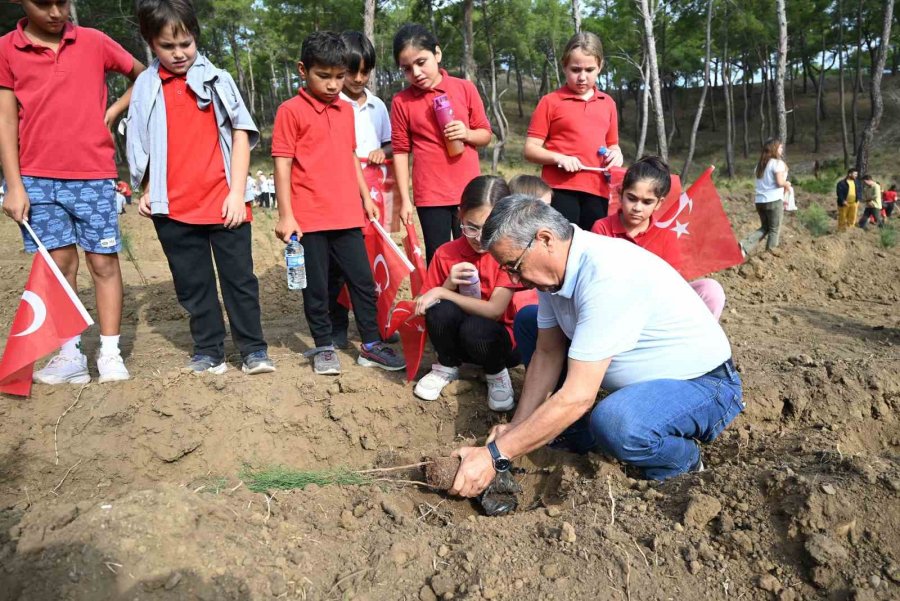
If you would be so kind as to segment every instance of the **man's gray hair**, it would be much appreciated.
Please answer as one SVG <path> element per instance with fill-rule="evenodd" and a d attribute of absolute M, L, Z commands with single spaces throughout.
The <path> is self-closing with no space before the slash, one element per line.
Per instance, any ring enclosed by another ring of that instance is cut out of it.
<path fill-rule="evenodd" d="M 563 215 L 542 200 L 523 194 L 512 194 L 501 199 L 494 206 L 489 217 L 482 228 L 481 246 L 489 251 L 502 239 L 507 239 L 517 248 L 525 248 L 542 228 L 550 229 L 557 238 L 564 241 L 571 239 L 573 232 L 572 226 Z"/>

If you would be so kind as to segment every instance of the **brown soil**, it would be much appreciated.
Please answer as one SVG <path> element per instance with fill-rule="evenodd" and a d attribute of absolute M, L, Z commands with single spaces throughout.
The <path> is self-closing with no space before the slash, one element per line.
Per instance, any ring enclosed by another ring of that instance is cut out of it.
<path fill-rule="evenodd" d="M 431 459 L 429 464 L 425 466 L 425 476 L 426 482 L 440 490 L 450 490 L 460 465 L 460 459 L 456 457 L 438 457 L 440 458 Z"/>
<path fill-rule="evenodd" d="M 410 485 L 325 486 L 290 492 L 252 493 L 240 480 L 241 469 L 283 465 L 306 470 L 385 467 L 440 456 L 483 437 L 500 418 L 486 409 L 484 382 L 474 376 L 454 383 L 436 403 L 417 402 L 403 376 L 356 367 L 354 352 L 341 352 L 344 374 L 336 378 L 315 377 L 300 353 L 311 345 L 297 296 L 286 291 L 279 244 L 271 237 L 272 216 L 256 215 L 254 256 L 261 285 L 264 325 L 279 372 L 270 376 L 245 377 L 235 366 L 221 377 L 193 377 L 179 373 L 191 346 L 185 315 L 176 302 L 167 265 L 149 223 L 131 211 L 123 220 L 140 267 L 125 261 L 124 352 L 135 379 L 122 384 L 35 388 L 32 399 L 0 398 L 0 600 L 206 599 L 632 599 L 900 599 L 900 375 L 900 252 L 881 248 L 873 231 L 812 238 L 788 216 L 782 257 L 763 255 L 718 276 L 730 297 L 723 320 L 745 383 L 747 409 L 705 453 L 706 471 L 658 484 L 630 479 L 622 467 L 603 458 L 542 451 L 517 462 L 524 491 L 518 512 L 502 519 L 481 517 L 472 503 Z M 30 264 L 10 220 L 1 220 L 0 240 L 7 253 L 0 260 L 0 330 L 7 331 Z M 727 202 L 739 235 L 757 225 L 748 195 Z M 82 271 L 82 296 L 93 313 L 88 276 Z M 96 327 L 85 337 L 89 354 L 97 348 Z"/>

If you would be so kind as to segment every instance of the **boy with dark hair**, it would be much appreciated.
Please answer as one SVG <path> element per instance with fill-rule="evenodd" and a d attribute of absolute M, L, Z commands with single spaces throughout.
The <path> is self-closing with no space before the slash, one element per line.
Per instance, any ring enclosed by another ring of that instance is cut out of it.
<path fill-rule="evenodd" d="M 118 254 L 121 244 L 115 195 L 117 174 L 110 128 L 128 104 L 132 89 L 107 108 L 106 74 L 111 71 L 122 73 L 133 81 L 145 67 L 105 33 L 70 23 L 70 0 L 20 0 L 25 16 L 13 31 L 0 38 L 0 162 L 8 188 L 3 205 L 4 212 L 18 223 L 28 221 L 73 289 L 77 290 L 78 254 L 76 245 L 83 247 L 95 289 L 101 344 L 97 360 L 100 383 L 130 378 L 119 351 L 123 290 Z M 64 343 L 60 352 L 33 376 L 35 381 L 47 384 L 86 383 L 91 379 L 78 336 Z M 38 247 L 22 227 L 25 250 L 36 253 Z"/>
<path fill-rule="evenodd" d="M 332 262 L 336 263 L 348 286 L 362 342 L 357 363 L 394 371 L 406 367 L 403 359 L 381 341 L 376 319 L 375 286 L 361 231 L 367 218 L 377 219 L 378 212 L 370 197 L 357 156 L 353 113 L 351 107 L 339 98 L 348 71 L 349 51 L 339 35 L 332 32 L 314 32 L 304 40 L 298 70 L 305 83 L 297 95 L 283 103 L 278 110 L 273 130 L 272 149 L 275 165 L 275 183 L 279 219 L 274 232 L 286 244 L 294 234 L 301 239 L 305 254 L 307 286 L 303 291 L 304 311 L 315 346 L 311 351 L 315 373 L 323 375 L 337 375 L 342 370 L 335 349 L 329 310 L 329 270 Z"/>
<path fill-rule="evenodd" d="M 875 180 L 873 176 L 867 174 L 862 177 L 863 184 L 862 189 L 862 199 L 865 204 L 864 212 L 857 225 L 864 230 L 867 229 L 870 218 L 880 227 L 883 227 L 883 218 L 881 214 L 882 206 L 882 192 L 881 185 Z"/>
<path fill-rule="evenodd" d="M 136 82 L 130 108 L 127 151 L 134 186 L 144 186 L 138 209 L 143 216 L 151 217 L 171 270 L 178 300 L 190 315 L 190 329 L 194 344 L 193 355 L 186 367 L 186 372 L 223 374 L 227 368 L 224 349 L 225 327 L 216 287 L 217 272 L 233 338 L 241 354 L 245 374 L 274 372 L 261 327 L 258 281 L 254 273 L 251 248 L 251 211 L 245 199 L 250 149 L 259 141 L 259 134 L 230 74 L 214 66 L 197 48 L 200 30 L 191 0 L 142 0 L 137 6 L 141 33 L 157 57 Z"/>
<path fill-rule="evenodd" d="M 856 218 L 858 205 L 858 199 L 861 195 L 858 189 L 858 183 L 857 179 L 859 174 L 856 168 L 849 169 L 846 177 L 839 180 L 836 186 L 836 191 L 838 211 L 838 230 L 841 231 L 851 226 L 856 222 Z"/>
<path fill-rule="evenodd" d="M 359 31 L 345 31 L 340 35 L 349 52 L 348 65 L 349 70 L 344 80 L 340 98 L 349 103 L 353 110 L 355 131 L 356 155 L 366 166 L 373 165 L 377 167 L 382 166 L 391 155 L 391 127 L 389 114 L 382 100 L 368 91 L 367 86 L 371 73 L 375 66 L 375 50 L 370 40 Z M 344 283 L 337 265 L 333 263 L 329 273 L 329 309 L 332 326 L 333 343 L 337 348 L 346 349 L 351 347 L 348 338 L 349 310 L 337 300 Z M 395 343 L 399 338 L 389 340 Z"/>

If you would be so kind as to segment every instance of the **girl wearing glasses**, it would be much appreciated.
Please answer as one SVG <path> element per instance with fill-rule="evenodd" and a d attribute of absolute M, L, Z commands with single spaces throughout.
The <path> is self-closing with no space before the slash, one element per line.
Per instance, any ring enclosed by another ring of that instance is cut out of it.
<path fill-rule="evenodd" d="M 423 287 L 424 292 L 417 300 L 416 313 L 425 315 L 427 331 L 438 358 L 431 371 L 417 383 L 413 394 L 424 400 L 436 400 L 445 386 L 459 377 L 459 366 L 464 362 L 480 365 L 486 373 L 488 407 L 495 411 L 509 411 L 516 405 L 508 369 L 520 363 L 519 353 L 514 348 L 512 328 L 517 303 L 512 302 L 516 286 L 496 261 L 480 244 L 481 227 L 487 219 L 495 202 L 511 193 L 503 178 L 492 176 L 478 176 L 464 188 L 459 209 L 462 237 L 439 247 L 430 263 Z M 462 294 L 478 281 L 477 297 Z"/>

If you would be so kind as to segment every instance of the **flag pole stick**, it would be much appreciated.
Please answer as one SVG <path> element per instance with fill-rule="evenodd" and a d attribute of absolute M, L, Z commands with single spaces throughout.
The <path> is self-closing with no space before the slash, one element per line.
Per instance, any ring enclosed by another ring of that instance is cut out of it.
<path fill-rule="evenodd" d="M 49 253 L 27 221 L 23 220 L 21 223 L 37 245 L 38 251 L 42 256 L 49 267 L 87 324 L 91 326 L 94 322 L 81 301 Z"/>

